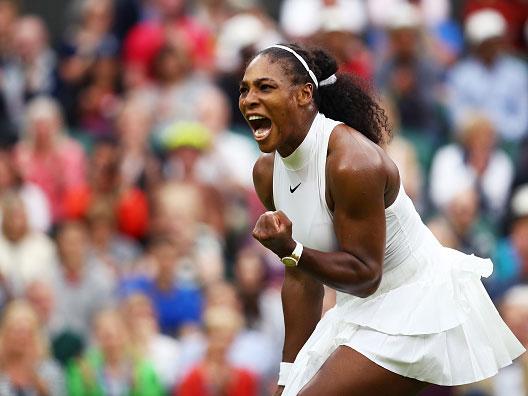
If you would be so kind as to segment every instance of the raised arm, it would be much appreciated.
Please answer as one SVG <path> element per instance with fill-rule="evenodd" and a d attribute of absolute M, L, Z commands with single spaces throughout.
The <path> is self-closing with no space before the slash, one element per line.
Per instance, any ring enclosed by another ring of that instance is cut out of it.
<path fill-rule="evenodd" d="M 327 191 L 327 200 L 334 215 L 334 228 L 339 247 L 337 252 L 326 253 L 307 248 L 303 252 L 299 265 L 300 268 L 334 289 L 361 297 L 366 297 L 375 292 L 381 280 L 382 268 L 385 249 L 386 226 L 385 221 L 385 207 L 395 199 L 399 189 L 399 178 L 397 168 L 379 147 L 369 142 L 360 134 L 348 129 L 338 127 L 331 137 L 326 169 Z"/>
<path fill-rule="evenodd" d="M 323 252 L 305 247 L 297 267 L 287 268 L 282 293 L 286 330 L 286 337 L 282 361 L 292 362 L 320 319 L 323 294 L 323 283 L 337 290 L 361 297 L 367 297 L 376 291 L 381 279 L 386 234 L 385 207 L 395 199 L 399 189 L 399 178 L 397 169 L 380 148 L 367 141 L 363 136 L 352 130 L 338 127 L 331 137 L 327 160 L 327 201 L 334 214 L 334 228 L 339 247 L 337 252 Z M 282 211 L 274 211 L 272 192 L 273 157 L 264 167 L 265 159 L 255 166 L 254 178 L 257 191 L 269 210 L 259 218 L 253 233 L 254 237 L 280 257 L 291 254 L 295 246 L 292 236 L 292 223 Z M 267 184 L 268 189 L 258 188 Z"/>
<path fill-rule="evenodd" d="M 322 284 L 310 275 L 297 268 L 286 268 L 282 291 L 282 300 L 285 328 L 285 338 L 283 352 L 283 362 L 293 362 L 299 351 L 313 331 L 321 316 L 324 291 Z M 273 202 L 273 183 L 272 179 L 273 171 L 273 154 L 263 154 L 255 165 L 253 173 L 255 188 L 261 200 L 267 209 L 271 211 L 275 209 Z M 288 251 L 285 255 L 292 252 Z"/>
<path fill-rule="evenodd" d="M 327 160 L 327 200 L 334 214 L 334 227 L 339 249 L 335 252 L 323 252 L 305 247 L 297 268 L 311 275 L 321 282 L 337 290 L 361 297 L 366 297 L 375 292 L 380 282 L 385 248 L 385 207 L 395 199 L 399 188 L 399 178 L 397 168 L 378 146 L 374 145 L 357 132 L 344 127 L 338 127 L 331 138 Z M 291 235 L 291 222 L 283 212 L 266 212 L 259 220 L 255 228 L 254 235 L 260 242 L 281 257 L 291 254 L 296 244 Z"/>

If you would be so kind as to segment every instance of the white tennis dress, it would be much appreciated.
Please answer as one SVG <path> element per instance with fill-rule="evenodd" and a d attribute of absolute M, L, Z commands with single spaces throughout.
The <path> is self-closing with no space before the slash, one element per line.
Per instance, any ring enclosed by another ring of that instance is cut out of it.
<path fill-rule="evenodd" d="M 338 292 L 336 305 L 325 314 L 295 360 L 282 396 L 294 396 L 310 380 L 333 351 L 340 345 L 349 346 L 384 368 L 404 376 L 439 385 L 456 385 L 474 382 L 495 375 L 500 368 L 509 364 L 525 350 L 502 320 L 479 279 L 492 273 L 492 261 L 442 247 L 422 221 L 405 191 L 401 188 L 393 204 L 385 210 L 387 232 L 383 274 L 379 288 L 372 296 L 361 298 Z M 286 213 L 293 223 L 293 237 L 305 246 L 322 251 L 335 251 L 337 247 L 332 216 L 325 199 L 325 169 L 329 136 L 338 123 L 318 113 L 303 143 L 287 158 L 275 155 L 273 178 L 273 192 L 275 208 Z"/>

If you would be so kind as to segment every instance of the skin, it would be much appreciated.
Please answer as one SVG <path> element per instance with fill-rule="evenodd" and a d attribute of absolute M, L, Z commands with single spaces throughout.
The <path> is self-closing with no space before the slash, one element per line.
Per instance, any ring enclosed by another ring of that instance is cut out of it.
<path fill-rule="evenodd" d="M 323 252 L 305 247 L 298 266 L 286 268 L 282 294 L 286 334 L 282 361 L 292 362 L 313 331 L 321 316 L 324 284 L 340 291 L 361 297 L 367 297 L 376 291 L 381 280 L 385 245 L 385 209 L 396 199 L 400 182 L 397 168 L 380 147 L 352 128 L 341 124 L 334 129 L 329 142 L 326 167 L 327 203 L 334 215 L 334 229 L 339 245 L 338 252 Z M 280 257 L 290 255 L 296 245 L 292 237 L 292 225 L 285 213 L 275 210 L 273 199 L 273 164 L 275 151 L 284 157 L 292 153 L 304 139 L 317 112 L 313 99 L 313 85 L 309 84 L 293 85 L 281 62 L 271 62 L 267 55 L 259 55 L 248 65 L 241 84 L 239 106 L 246 119 L 251 115 L 260 115 L 272 120 L 271 132 L 265 140 L 256 140 L 263 154 L 255 164 L 253 174 L 256 191 L 268 211 L 259 218 L 252 234 L 257 240 Z M 387 371 L 348 347 L 341 346 L 332 354 L 317 374 L 300 392 L 301 396 L 327 394 L 340 395 L 360 394 L 393 395 L 410 395 L 422 388 L 423 384 Z M 281 395 L 283 388 L 279 387 L 276 394 Z"/>

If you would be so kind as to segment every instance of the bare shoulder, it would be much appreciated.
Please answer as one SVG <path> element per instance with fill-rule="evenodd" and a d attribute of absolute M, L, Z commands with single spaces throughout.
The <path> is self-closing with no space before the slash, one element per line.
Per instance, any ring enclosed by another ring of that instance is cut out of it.
<path fill-rule="evenodd" d="M 274 158 L 274 153 L 269 154 L 261 154 L 257 160 L 253 168 L 253 180 L 256 192 L 265 207 L 270 210 L 274 210 L 273 195 L 273 180 Z"/>
<path fill-rule="evenodd" d="M 383 196 L 386 208 L 395 200 L 399 190 L 399 173 L 397 167 L 382 148 L 354 129 L 340 123 L 334 130 L 329 140 L 327 163 L 327 178 L 331 196 L 336 194 L 345 195 L 348 199 L 352 194 L 358 198 L 362 195 L 367 199 L 374 194 Z"/>

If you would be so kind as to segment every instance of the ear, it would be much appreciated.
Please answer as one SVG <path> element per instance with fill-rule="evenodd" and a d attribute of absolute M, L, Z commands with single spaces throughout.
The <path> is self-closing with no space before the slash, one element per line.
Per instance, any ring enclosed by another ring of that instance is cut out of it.
<path fill-rule="evenodd" d="M 306 106 L 312 103 L 313 99 L 313 93 L 314 87 L 312 83 L 307 83 L 298 89 L 297 94 L 297 102 L 302 106 Z"/>

